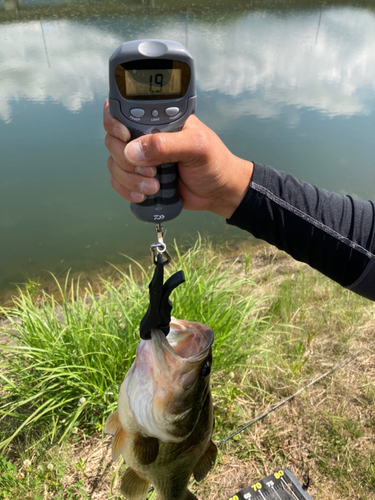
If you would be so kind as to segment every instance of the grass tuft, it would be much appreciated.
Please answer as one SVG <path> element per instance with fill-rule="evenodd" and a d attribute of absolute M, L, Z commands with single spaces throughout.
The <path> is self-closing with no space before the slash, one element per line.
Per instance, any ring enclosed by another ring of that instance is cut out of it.
<path fill-rule="evenodd" d="M 136 279 L 131 267 L 127 273 L 118 269 L 118 281 L 102 280 L 102 292 L 96 296 L 89 287 L 82 293 L 78 281 L 70 280 L 68 275 L 63 286 L 58 285 L 59 296 L 52 296 L 42 291 L 37 300 L 29 288 L 21 289 L 11 308 L 0 310 L 8 319 L 7 335 L 10 342 L 6 345 L 0 345 L 1 370 L 0 375 L 2 399 L 0 410 L 0 450 L 4 451 L 15 440 L 24 440 L 32 435 L 51 443 L 60 442 L 80 429 L 88 433 L 102 429 L 103 421 L 115 408 L 119 386 L 132 362 L 140 339 L 138 329 L 148 303 L 148 286 L 153 270 L 138 266 L 142 280 Z M 202 252 L 200 240 L 193 248 L 182 256 L 176 248 L 178 258 L 168 271 L 169 275 L 182 267 L 187 281 L 173 293 L 174 316 L 204 323 L 211 326 L 215 333 L 214 356 L 217 372 L 227 371 L 244 364 L 257 346 L 257 332 L 262 322 L 258 301 L 248 294 L 242 294 L 243 289 L 250 287 L 250 278 L 243 277 L 233 282 L 229 266 L 225 266 L 214 252 Z"/>
<path fill-rule="evenodd" d="M 3 453 L 0 463 L 0 497 L 19 500 L 59 498 L 81 500 L 120 499 L 118 484 L 124 465 L 110 461 L 110 438 L 102 435 L 105 418 L 115 409 L 119 386 L 132 362 L 139 339 L 139 324 L 148 306 L 148 285 L 154 269 L 144 268 L 134 261 L 127 272 L 115 267 L 115 278 L 102 280 L 98 293 L 68 277 L 55 295 L 44 292 L 38 282 L 29 281 L 20 289 L 12 307 L 0 309 L 0 337 L 4 341 L 0 348 L 0 447 Z M 167 267 L 165 277 L 183 268 L 187 282 L 174 291 L 171 297 L 174 317 L 205 323 L 214 330 L 212 386 L 215 409 L 215 442 L 219 441 L 267 410 L 375 339 L 375 305 L 342 288 L 269 246 L 236 248 L 231 254 L 222 255 L 207 242 L 200 242 L 182 255 L 177 247 L 174 263 Z M 324 500 L 358 499 L 375 500 L 375 427 L 374 348 L 364 352 L 343 368 L 324 379 L 220 448 L 216 467 L 202 484 L 192 483 L 192 490 L 198 498 L 226 500 L 242 488 L 286 465 L 303 481 L 310 479 L 310 493 L 313 498 Z"/>

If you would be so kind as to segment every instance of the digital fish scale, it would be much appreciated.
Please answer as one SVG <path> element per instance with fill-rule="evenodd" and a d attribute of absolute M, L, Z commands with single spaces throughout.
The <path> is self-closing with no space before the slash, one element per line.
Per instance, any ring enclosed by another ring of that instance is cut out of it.
<path fill-rule="evenodd" d="M 286 467 L 243 489 L 228 499 L 229 500 L 260 500 L 264 499 L 269 500 L 313 500 L 311 496 L 305 491 L 300 483 L 290 470 Z"/>
<path fill-rule="evenodd" d="M 196 111 L 195 75 L 193 58 L 184 46 L 175 41 L 146 39 L 127 42 L 122 44 L 111 57 L 109 63 L 109 106 L 111 114 L 129 128 L 132 139 L 148 134 L 180 131 L 187 118 Z M 157 170 L 156 178 L 160 184 L 160 191 L 154 195 L 147 196 L 145 201 L 138 203 L 131 203 L 131 211 L 139 219 L 145 222 L 164 223 L 177 217 L 184 206 L 178 192 L 178 163 L 168 163 L 156 166 Z"/>

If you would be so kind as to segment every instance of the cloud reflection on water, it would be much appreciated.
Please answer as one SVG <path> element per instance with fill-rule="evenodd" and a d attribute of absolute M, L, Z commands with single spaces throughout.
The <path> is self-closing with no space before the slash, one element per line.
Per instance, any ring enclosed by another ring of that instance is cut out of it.
<path fill-rule="evenodd" d="M 257 13 L 242 19 L 224 36 L 215 36 L 215 46 L 203 42 L 206 37 L 195 26 L 190 48 L 194 47 L 200 56 L 196 61 L 200 78 L 199 84 L 200 90 L 215 91 L 236 97 L 235 101 L 226 101 L 227 109 L 222 110 L 223 114 L 230 109 L 232 117 L 250 114 L 263 118 L 270 118 L 278 115 L 284 106 L 311 108 L 331 116 L 342 115 L 368 114 L 370 102 L 375 100 L 375 14 L 362 9 L 346 8 L 333 8 L 322 11 L 322 16 L 319 10 L 302 12 L 298 15 L 280 16 L 269 13 Z M 223 59 L 227 62 L 227 66 L 222 64 Z"/>
<path fill-rule="evenodd" d="M 121 42 L 121 38 L 98 28 L 73 21 L 66 20 L 20 23 L 0 26 L 0 105 L 0 118 L 9 123 L 12 116 L 12 101 L 24 99 L 40 102 L 51 100 L 61 104 L 70 111 L 75 112 L 79 111 L 84 103 L 105 95 L 108 91 L 108 60 L 113 51 Z"/>
<path fill-rule="evenodd" d="M 196 61 L 198 87 L 200 92 L 217 92 L 222 95 L 219 111 L 224 114 L 230 110 L 232 119 L 248 113 L 264 119 L 280 115 L 286 106 L 313 109 L 330 116 L 368 114 L 372 111 L 375 98 L 375 14 L 363 9 L 341 7 L 324 9 L 283 11 L 283 15 L 266 11 L 248 12 L 241 17 L 211 25 L 190 17 L 188 28 L 188 47 Z M 84 103 L 97 98 L 104 98 L 108 91 L 107 59 L 124 38 L 116 33 L 110 33 L 97 26 L 66 20 L 4 25 L 0 27 L 0 119 L 10 122 L 12 115 L 12 102 L 24 98 L 40 102 L 49 100 L 60 103 L 71 112 L 78 112 Z M 162 28 L 153 29 L 154 38 L 168 38 L 168 23 L 162 23 Z M 149 30 L 145 25 L 144 32 L 137 30 L 137 38 L 150 36 Z M 294 114 L 291 125 L 298 123 L 298 115 Z M 236 98 L 231 100 L 224 97 L 229 96 Z"/>

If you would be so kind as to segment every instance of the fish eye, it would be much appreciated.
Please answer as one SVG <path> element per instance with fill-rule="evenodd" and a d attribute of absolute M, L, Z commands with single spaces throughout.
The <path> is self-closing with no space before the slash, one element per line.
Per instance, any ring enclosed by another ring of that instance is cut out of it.
<path fill-rule="evenodd" d="M 201 376 L 204 378 L 208 376 L 210 374 L 211 370 L 211 366 L 209 361 L 206 361 L 203 365 L 201 369 Z"/>

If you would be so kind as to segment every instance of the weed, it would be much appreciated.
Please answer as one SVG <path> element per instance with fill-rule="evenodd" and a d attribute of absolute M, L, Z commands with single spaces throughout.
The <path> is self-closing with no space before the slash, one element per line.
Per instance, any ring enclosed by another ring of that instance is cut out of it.
<path fill-rule="evenodd" d="M 0 310 L 11 324 L 4 333 L 9 336 L 13 344 L 0 347 L 0 434 L 1 446 L 12 458 L 0 457 L 0 497 L 16 499 L 39 499 L 45 488 L 51 498 L 83 500 L 94 475 L 91 470 L 98 465 L 86 449 L 87 444 L 102 434 L 105 418 L 116 406 L 118 387 L 132 362 L 139 339 L 139 324 L 147 306 L 148 285 L 153 269 L 145 269 L 135 263 L 126 273 L 117 268 L 118 280 L 102 280 L 102 290 L 96 296 L 89 287 L 83 291 L 78 283 L 67 278 L 58 298 L 39 290 L 36 295 L 22 288 L 12 308 Z M 222 257 L 206 244 L 204 249 L 199 243 L 183 255 L 176 249 L 177 258 L 169 273 L 183 268 L 187 284 L 173 291 L 174 316 L 208 324 L 215 333 L 212 385 L 216 419 L 214 440 L 219 441 L 345 358 L 356 346 L 369 342 L 374 333 L 374 308 L 366 301 L 344 290 L 300 264 L 293 262 L 282 253 L 269 248 L 252 251 L 247 248 L 243 260 Z M 374 414 L 373 359 L 352 364 L 316 385 L 221 448 L 217 467 L 212 477 L 220 479 L 193 487 L 197 495 L 208 499 L 227 498 L 243 487 L 285 465 L 291 466 L 301 479 L 310 471 L 313 498 L 336 500 L 343 498 L 374 499 L 375 481 Z M 71 449 L 85 442 L 81 453 L 64 462 L 58 454 L 47 463 L 43 458 L 43 450 L 51 450 L 57 442 L 68 443 Z M 117 498 L 117 475 L 124 469 L 121 460 L 112 467 L 112 480 L 106 476 L 108 498 Z"/>
<path fill-rule="evenodd" d="M 60 301 L 42 291 L 36 304 L 29 293 L 21 290 L 13 308 L 1 310 L 10 319 L 12 329 L 8 334 L 14 345 L 0 345 L 0 357 L 3 368 L 0 373 L 1 389 L 5 396 L 0 406 L 0 449 L 5 449 L 16 439 L 24 439 L 27 434 L 39 433 L 44 428 L 43 439 L 53 443 L 82 431 L 89 435 L 101 426 L 104 418 L 114 410 L 119 386 L 134 357 L 139 338 L 138 328 L 145 309 L 151 270 L 139 267 L 143 278 L 140 283 L 134 279 L 132 269 L 127 273 L 119 271 L 121 278 L 116 285 L 110 280 L 102 281 L 102 293 L 96 297 L 88 287 L 83 295 L 78 284 L 66 278 L 65 287 L 60 287 Z M 215 332 L 214 356 L 217 372 L 228 371 L 244 363 L 254 350 L 258 342 L 257 333 L 262 327 L 260 307 L 251 295 L 242 295 L 242 289 L 252 287 L 248 277 L 233 280 L 229 267 L 223 268 L 222 263 L 213 253 L 202 253 L 200 242 L 183 256 L 177 250 L 178 262 L 171 266 L 170 273 L 182 266 L 186 279 L 186 287 L 179 287 L 174 293 L 174 316 L 209 324 Z"/>
<path fill-rule="evenodd" d="M 26 459 L 20 470 L 4 456 L 0 456 L 0 492 L 3 499 L 22 500 L 44 500 L 47 498 L 53 498 L 56 500 L 88 500 L 89 498 L 84 489 L 83 481 L 78 480 L 67 488 L 64 480 L 65 472 L 63 467 L 54 468 L 52 464 L 36 466 Z"/>
<path fill-rule="evenodd" d="M 39 280 L 37 281 L 32 279 L 26 276 L 26 280 L 23 286 L 26 293 L 30 296 L 32 300 L 35 300 L 40 290 L 41 284 Z"/>

